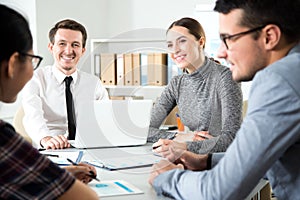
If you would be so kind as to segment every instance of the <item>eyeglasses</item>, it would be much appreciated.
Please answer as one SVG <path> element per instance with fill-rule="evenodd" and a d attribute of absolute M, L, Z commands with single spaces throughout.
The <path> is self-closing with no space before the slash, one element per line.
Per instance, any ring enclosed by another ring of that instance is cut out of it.
<path fill-rule="evenodd" d="M 25 56 L 31 57 L 32 67 L 33 65 L 33 70 L 37 69 L 39 66 L 43 58 L 40 56 L 30 54 L 21 52 L 19 53 Z"/>
<path fill-rule="evenodd" d="M 228 39 L 229 41 L 234 39 L 234 38 L 238 39 L 237 38 L 253 32 L 263 29 L 266 26 L 264 25 L 265 26 L 260 26 L 249 30 L 247 31 L 241 32 L 236 34 L 230 35 L 222 35 L 221 33 L 220 38 L 222 40 L 225 45 L 227 50 L 229 49 L 228 46 Z"/>

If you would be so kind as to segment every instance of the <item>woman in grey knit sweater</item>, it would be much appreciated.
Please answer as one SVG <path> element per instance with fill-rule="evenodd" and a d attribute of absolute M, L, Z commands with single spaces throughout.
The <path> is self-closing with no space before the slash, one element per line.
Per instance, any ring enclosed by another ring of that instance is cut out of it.
<path fill-rule="evenodd" d="M 239 84 L 233 81 L 230 70 L 226 67 L 216 63 L 208 58 L 204 55 L 205 39 L 205 34 L 199 22 L 191 18 L 182 18 L 171 25 L 167 32 L 167 43 L 171 58 L 176 63 L 178 67 L 187 72 L 181 75 L 174 77 L 167 86 L 155 104 L 152 111 L 148 140 L 148 142 L 157 142 L 152 146 L 161 146 L 154 150 L 167 158 L 170 153 L 170 147 L 191 151 L 197 153 L 224 152 L 233 140 L 242 120 L 242 92 Z M 167 139 L 171 137 L 173 133 L 168 132 L 158 129 L 166 117 L 177 104 L 181 120 L 191 131 L 205 131 L 210 137 L 206 139 L 181 143 L 173 140 L 159 140 L 160 138 Z"/>

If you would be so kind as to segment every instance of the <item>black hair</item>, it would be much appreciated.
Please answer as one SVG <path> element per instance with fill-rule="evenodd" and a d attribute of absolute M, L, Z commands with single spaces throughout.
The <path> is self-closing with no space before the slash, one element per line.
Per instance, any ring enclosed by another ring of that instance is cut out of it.
<path fill-rule="evenodd" d="M 60 21 L 56 23 L 54 27 L 49 31 L 49 39 L 52 44 L 54 44 L 54 38 L 56 33 L 58 29 L 68 29 L 72 30 L 79 31 L 82 33 L 82 42 L 83 48 L 85 47 L 87 38 L 87 32 L 83 25 L 73 20 L 69 19 L 65 19 L 65 20 Z"/>
<path fill-rule="evenodd" d="M 241 26 L 252 28 L 270 24 L 274 24 L 278 26 L 288 42 L 298 42 L 300 38 L 300 0 L 217 0 L 213 10 L 223 14 L 227 14 L 235 9 L 239 9 L 243 10 L 243 16 L 240 22 Z"/>
<path fill-rule="evenodd" d="M 0 3 L 0 25 L 1 29 L 0 34 L 0 62 L 5 60 L 9 60 L 10 57 L 14 52 L 25 53 L 32 49 L 33 41 L 28 22 L 21 14 L 14 10 Z"/>

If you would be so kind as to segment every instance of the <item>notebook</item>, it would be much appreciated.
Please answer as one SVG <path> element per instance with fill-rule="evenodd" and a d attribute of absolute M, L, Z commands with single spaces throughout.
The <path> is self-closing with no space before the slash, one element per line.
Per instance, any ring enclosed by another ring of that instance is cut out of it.
<path fill-rule="evenodd" d="M 146 144 L 150 121 L 150 116 L 153 103 L 152 100 L 102 100 L 100 101 L 86 102 L 78 106 L 77 111 L 77 118 L 76 135 L 74 141 L 70 141 L 71 145 L 77 148 L 113 147 L 132 146 Z"/>
<path fill-rule="evenodd" d="M 84 162 L 99 168 L 103 168 L 107 170 L 114 170 L 133 169 L 147 167 L 149 167 L 158 162 L 163 158 L 154 154 L 152 150 L 152 145 L 147 144 L 145 145 L 130 147 L 109 148 L 101 149 L 97 149 L 87 150 L 85 156 Z"/>

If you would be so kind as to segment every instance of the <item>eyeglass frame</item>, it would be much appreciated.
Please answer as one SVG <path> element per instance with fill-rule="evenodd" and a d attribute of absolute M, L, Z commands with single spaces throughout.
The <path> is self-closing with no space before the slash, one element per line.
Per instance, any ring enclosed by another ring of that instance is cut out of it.
<path fill-rule="evenodd" d="M 264 26 L 261 26 L 245 31 L 231 35 L 227 35 L 223 34 L 220 35 L 220 38 L 225 45 L 226 49 L 228 50 L 229 48 L 227 43 L 226 40 L 230 40 L 235 37 L 239 37 L 240 35 L 240 37 L 246 35 L 250 33 L 252 33 L 256 31 L 258 31 L 264 28 L 267 25 L 262 25 Z"/>
<path fill-rule="evenodd" d="M 38 68 L 40 64 L 43 59 L 43 57 L 36 55 L 26 53 L 22 52 L 19 52 L 21 55 L 28 56 L 32 58 L 33 59 L 34 58 L 38 59 L 38 61 L 35 67 L 33 64 L 33 70 L 37 69 Z"/>

